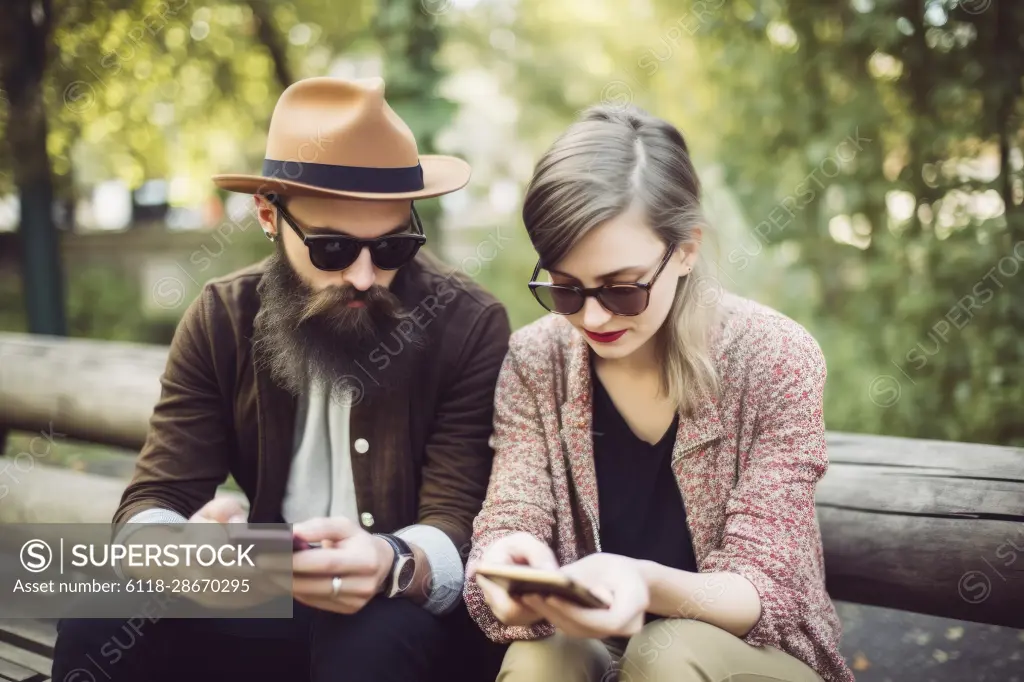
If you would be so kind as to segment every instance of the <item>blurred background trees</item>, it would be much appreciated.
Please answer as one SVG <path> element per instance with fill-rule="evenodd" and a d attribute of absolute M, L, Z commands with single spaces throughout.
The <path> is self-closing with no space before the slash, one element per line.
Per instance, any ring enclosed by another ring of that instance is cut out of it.
<path fill-rule="evenodd" d="M 725 168 L 725 183 L 737 193 L 754 229 L 725 259 L 723 281 L 743 266 L 758 270 L 761 247 L 786 254 L 787 262 L 812 276 L 779 294 L 777 305 L 806 304 L 806 318 L 827 350 L 831 378 L 826 415 L 841 416 L 841 428 L 954 440 L 1024 443 L 1024 421 L 1018 417 L 1024 394 L 1024 278 L 1017 273 L 1024 258 L 1024 178 L 1021 152 L 1024 141 L 1024 4 L 994 0 L 928 1 L 856 0 L 849 2 L 728 3 L 706 1 L 706 23 L 694 36 L 719 98 L 701 111 L 704 120 L 715 120 L 716 160 Z M 672 77 L 665 67 L 656 76 Z"/>
<path fill-rule="evenodd" d="M 389 102 L 412 126 L 423 152 L 458 153 L 475 166 L 469 189 L 420 206 L 432 244 L 454 266 L 481 280 L 507 304 L 516 327 L 541 315 L 524 286 L 535 261 L 517 211 L 534 160 L 584 107 L 598 102 L 639 105 L 678 124 L 688 139 L 706 188 L 705 207 L 715 239 L 706 252 L 723 287 L 771 305 L 811 328 L 830 362 L 825 414 L 830 429 L 1024 445 L 1024 386 L 1024 103 L 1024 4 L 1007 0 L 500 0 L 287 0 L 10 0 L 0 14 L 0 248 L 0 330 L 53 331 L 26 313 L 38 305 L 63 308 L 70 335 L 167 343 L 180 313 L 206 280 L 261 257 L 271 248 L 252 227 L 251 200 L 215 193 L 210 174 L 259 168 L 270 114 L 281 90 L 296 79 L 317 75 L 385 76 Z"/>

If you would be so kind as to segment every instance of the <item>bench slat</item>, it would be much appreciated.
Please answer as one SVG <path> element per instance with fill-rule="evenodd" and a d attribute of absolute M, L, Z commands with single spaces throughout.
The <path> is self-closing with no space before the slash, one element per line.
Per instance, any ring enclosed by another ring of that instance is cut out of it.
<path fill-rule="evenodd" d="M 31 672 L 30 676 L 13 679 L 41 682 L 48 679 L 52 670 L 53 647 L 56 637 L 54 623 L 46 621 L 20 620 L 0 620 L 0 658 Z"/>
<path fill-rule="evenodd" d="M 818 487 L 816 503 L 822 531 L 828 589 L 834 599 L 1019 628 L 1024 627 L 1024 450 L 1006 447 L 837 433 L 829 433 L 829 471 Z"/>
<path fill-rule="evenodd" d="M 25 667 L 5 658 L 6 652 L 0 649 L 0 680 L 7 682 L 42 682 L 50 678 L 48 675 Z"/>
<path fill-rule="evenodd" d="M 52 621 L 25 619 L 1 619 L 0 624 L 0 642 L 4 642 L 47 658 L 52 658 L 56 639 L 56 624 Z"/>

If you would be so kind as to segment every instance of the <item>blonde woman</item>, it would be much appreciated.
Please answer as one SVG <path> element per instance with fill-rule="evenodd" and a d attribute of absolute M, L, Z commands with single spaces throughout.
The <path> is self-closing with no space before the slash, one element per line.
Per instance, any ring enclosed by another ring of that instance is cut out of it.
<path fill-rule="evenodd" d="M 538 302 L 552 314 L 514 333 L 497 387 L 493 471 L 482 513 L 476 518 L 465 594 L 470 613 L 493 641 L 510 642 L 498 679 L 540 681 L 845 681 L 854 679 L 838 650 L 840 624 L 825 589 L 820 534 L 814 507 L 815 485 L 828 468 L 821 401 L 827 368 L 817 343 L 799 324 L 768 308 L 726 293 L 708 302 L 710 280 L 698 256 L 705 224 L 699 206 L 700 185 L 682 135 L 670 124 L 635 109 L 596 107 L 559 138 L 539 162 L 525 200 L 523 219 L 540 259 L 529 286 Z M 513 596 L 475 571 L 482 562 L 558 569 L 611 602 L 608 610 L 582 608 L 555 597 Z"/>

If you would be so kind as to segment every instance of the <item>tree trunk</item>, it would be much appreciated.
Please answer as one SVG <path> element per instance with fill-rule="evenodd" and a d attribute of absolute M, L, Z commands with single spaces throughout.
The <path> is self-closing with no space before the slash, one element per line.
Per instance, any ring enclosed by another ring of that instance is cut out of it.
<path fill-rule="evenodd" d="M 267 49 L 274 65 L 275 75 L 282 91 L 291 85 L 295 81 L 287 57 L 287 46 L 282 35 L 277 29 L 271 17 L 271 6 L 264 0 L 248 0 L 247 4 L 252 10 L 256 27 L 257 38 Z"/>
<path fill-rule="evenodd" d="M 12 0 L 4 8 L 5 18 L 0 24 L 0 85 L 7 93 L 9 112 L 6 135 L 14 165 L 15 182 L 21 205 L 20 227 L 22 250 L 22 280 L 29 329 L 31 333 L 67 335 L 64 299 L 64 288 L 59 248 L 59 239 L 53 213 L 54 184 L 47 146 L 48 127 L 44 100 L 43 83 L 53 22 L 52 0 Z"/>
<path fill-rule="evenodd" d="M 421 0 L 379 0 L 372 24 L 372 33 L 386 56 L 384 77 L 387 83 L 385 96 L 388 102 L 413 130 L 420 155 L 436 153 L 435 138 L 454 112 L 455 106 L 437 91 L 443 76 L 433 62 L 443 43 L 443 29 L 434 15 L 426 11 Z M 439 224 L 442 212 L 438 200 L 416 202 L 416 208 L 423 222 L 429 248 L 437 255 L 443 254 L 442 232 Z"/>
<path fill-rule="evenodd" d="M 993 62 L 999 64 L 1001 95 L 998 105 L 996 124 L 999 136 L 1000 170 L 1002 176 L 999 191 L 1004 203 L 1010 244 L 1015 244 L 1024 239 L 1024 224 L 1020 219 L 1021 209 L 1014 200 L 1014 180 L 1015 172 L 1011 159 L 1011 150 L 1021 130 L 1021 118 L 1016 114 L 1017 103 L 1022 94 L 1020 73 L 1024 62 L 1014 44 L 1021 27 L 1016 26 L 1015 18 L 1020 13 L 1019 9 L 1011 8 L 1010 2 L 996 7 L 997 14 L 994 44 L 993 48 L 998 56 Z"/>

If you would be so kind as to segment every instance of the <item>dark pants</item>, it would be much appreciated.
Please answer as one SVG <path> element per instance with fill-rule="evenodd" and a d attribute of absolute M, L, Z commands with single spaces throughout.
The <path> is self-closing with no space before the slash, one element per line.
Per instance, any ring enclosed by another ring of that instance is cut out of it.
<path fill-rule="evenodd" d="M 405 599 L 376 598 L 357 614 L 347 616 L 312 609 L 295 602 L 292 619 L 171 619 L 127 621 L 115 619 L 76 619 L 59 621 L 52 676 L 54 682 L 210 682 L 236 679 L 251 682 L 294 680 L 353 682 L 373 681 L 434 682 L 445 679 L 494 681 L 506 647 L 489 642 L 468 617 L 464 605 L 440 619 Z"/>

